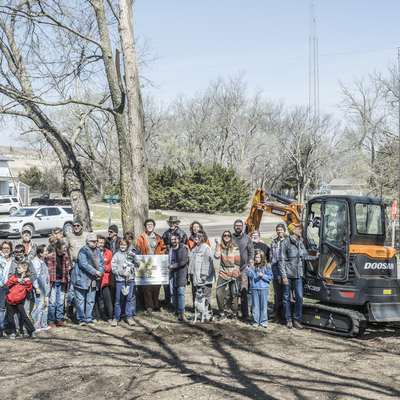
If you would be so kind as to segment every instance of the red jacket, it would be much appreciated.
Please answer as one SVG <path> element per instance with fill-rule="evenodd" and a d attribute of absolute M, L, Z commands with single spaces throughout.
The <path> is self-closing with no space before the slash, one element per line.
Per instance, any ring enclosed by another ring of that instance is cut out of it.
<path fill-rule="evenodd" d="M 148 255 L 148 247 L 146 239 L 146 232 L 145 232 L 138 238 L 137 247 L 142 255 Z M 167 250 L 167 248 L 164 242 L 159 235 L 155 233 L 155 234 L 157 238 L 155 249 L 155 255 L 165 254 Z"/>
<path fill-rule="evenodd" d="M 111 263 L 113 256 L 111 250 L 105 248 L 103 251 L 104 263 L 105 268 L 103 277 L 101 283 L 100 287 L 103 288 L 101 287 L 112 285 L 112 276 Z"/>
<path fill-rule="evenodd" d="M 11 305 L 16 305 L 22 303 L 26 296 L 28 292 L 32 292 L 32 285 L 29 280 L 25 281 L 25 284 L 18 284 L 18 278 L 13 274 L 9 280 L 7 281 L 6 286 L 10 286 L 10 291 L 6 297 L 6 301 Z"/>

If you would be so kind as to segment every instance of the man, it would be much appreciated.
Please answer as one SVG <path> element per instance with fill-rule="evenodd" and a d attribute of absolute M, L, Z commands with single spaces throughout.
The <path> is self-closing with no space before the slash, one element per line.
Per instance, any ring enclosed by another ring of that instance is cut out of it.
<path fill-rule="evenodd" d="M 36 256 L 37 245 L 31 241 L 31 231 L 28 229 L 24 229 L 21 234 L 23 236 L 19 240 L 15 242 L 15 246 L 20 244 L 24 246 L 25 252 L 25 253 L 30 261 L 32 261 Z"/>
<path fill-rule="evenodd" d="M 285 233 L 286 229 L 285 224 L 282 223 L 278 223 L 276 227 L 276 232 L 278 236 L 274 239 L 272 241 L 270 246 L 271 254 L 271 258 L 272 258 L 277 249 L 281 248 L 280 247 L 281 242 L 285 239 Z"/>
<path fill-rule="evenodd" d="M 138 239 L 137 245 L 137 249 L 141 252 L 142 255 L 158 255 L 166 253 L 167 248 L 162 239 L 159 235 L 154 232 L 155 225 L 155 221 L 152 219 L 147 219 L 144 223 L 145 231 Z M 161 285 L 142 285 L 141 290 L 143 294 L 144 300 L 144 304 L 147 314 L 147 315 L 151 315 L 154 309 L 158 309 L 158 299 Z M 141 296 L 138 292 L 139 298 Z"/>
<path fill-rule="evenodd" d="M 86 237 L 88 233 L 83 230 L 83 224 L 82 220 L 79 216 L 74 219 L 73 224 L 73 232 L 69 233 L 66 238 L 66 242 L 67 250 L 69 258 L 69 268 L 70 274 L 73 269 L 79 253 L 80 249 L 86 245 Z M 75 296 L 73 283 L 69 281 L 69 286 L 67 299 L 68 315 L 67 319 L 72 319 L 74 315 L 74 298 Z"/>
<path fill-rule="evenodd" d="M 260 241 L 260 234 L 258 230 L 255 230 L 251 232 L 251 238 L 253 243 L 254 249 L 254 250 L 259 249 L 263 251 L 264 253 L 266 262 L 270 262 L 271 261 L 270 254 L 270 249 L 268 245 Z"/>
<path fill-rule="evenodd" d="M 58 227 L 59 228 L 54 228 L 52 231 L 52 235 L 49 239 L 49 243 L 50 243 L 47 247 L 48 252 L 50 253 L 54 251 L 55 249 L 55 245 L 58 241 L 62 241 L 64 237 L 63 233 L 63 229 Z"/>
<path fill-rule="evenodd" d="M 69 278 L 70 264 L 66 244 L 62 241 L 58 241 L 55 247 L 55 250 L 46 257 L 46 263 L 49 271 L 50 281 L 50 291 L 48 309 L 48 324 L 51 328 L 60 327 L 66 327 L 65 323 L 63 322 L 65 293 Z"/>
<path fill-rule="evenodd" d="M 291 330 L 293 326 L 298 329 L 304 329 L 300 321 L 302 312 L 303 294 L 302 278 L 303 276 L 303 260 L 314 261 L 318 259 L 319 253 L 314 256 L 310 256 L 303 243 L 302 236 L 302 228 L 301 224 L 292 223 L 288 227 L 289 237 L 282 241 L 280 246 L 279 265 L 279 269 L 283 284 L 283 302 L 285 311 L 286 327 Z M 290 293 L 294 289 L 295 297 L 295 306 L 293 316 L 291 312 Z"/>
<path fill-rule="evenodd" d="M 175 216 L 170 216 L 167 222 L 170 228 L 163 233 L 162 238 L 169 252 L 171 245 L 171 234 L 179 234 L 181 244 L 186 245 L 187 241 L 187 235 L 179 226 L 180 220 Z M 170 285 L 164 285 L 165 299 L 161 303 L 166 305 L 171 303 L 172 296 L 170 290 Z"/>
<path fill-rule="evenodd" d="M 26 247 L 22 244 L 17 244 L 15 247 L 14 256 L 12 259 L 9 271 L 7 280 L 10 279 L 13 274 L 17 273 L 18 264 L 22 262 L 26 262 L 29 264 L 31 273 L 30 280 L 31 284 L 33 285 L 37 278 L 37 274 L 35 269 L 31 261 L 26 253 Z M 27 293 L 27 295 L 23 302 L 23 306 L 28 317 L 30 316 L 30 306 L 32 295 L 31 293 Z M 28 338 L 30 337 L 28 333 L 24 324 L 23 325 L 23 337 Z M 18 315 L 15 315 L 15 324 L 17 328 L 19 326 Z M 29 238 L 30 236 L 30 230 L 29 232 Z M 36 249 L 36 243 L 35 246 Z"/>
<path fill-rule="evenodd" d="M 241 277 L 239 290 L 241 298 L 241 312 L 243 318 L 249 318 L 249 312 L 247 294 L 248 296 L 248 277 L 246 271 L 246 266 L 248 266 L 251 260 L 254 260 L 254 246 L 251 238 L 243 233 L 243 221 L 239 220 L 234 221 L 234 226 L 233 241 L 239 249 L 240 255 L 240 271 Z"/>
<path fill-rule="evenodd" d="M 270 246 L 271 252 L 271 266 L 274 277 L 273 281 L 274 293 L 274 306 L 273 311 L 276 312 L 278 304 L 283 301 L 282 280 L 279 270 L 279 252 L 280 246 L 282 242 L 285 238 L 285 233 L 286 229 L 285 224 L 279 223 L 276 227 L 276 232 L 278 236 L 272 241 Z"/>
<path fill-rule="evenodd" d="M 107 249 L 111 250 L 113 256 L 119 248 L 119 244 L 121 237 L 118 236 L 118 232 L 119 230 L 117 226 L 113 224 L 112 226 L 111 224 L 108 230 L 109 235 L 106 239 L 105 246 Z"/>

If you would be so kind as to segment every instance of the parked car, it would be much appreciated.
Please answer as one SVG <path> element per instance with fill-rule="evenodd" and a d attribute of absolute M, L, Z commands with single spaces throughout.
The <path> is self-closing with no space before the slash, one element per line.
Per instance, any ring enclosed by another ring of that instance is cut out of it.
<path fill-rule="evenodd" d="M 28 207 L 22 207 L 11 215 L 7 217 L 0 218 L 0 238 L 5 238 L 9 236 L 20 235 L 23 230 L 28 229 L 31 231 L 32 237 L 35 233 L 44 236 L 48 236 L 55 227 L 62 227 L 64 231 L 64 236 L 73 231 L 73 212 L 71 207 L 52 206 L 48 207 L 34 207 L 30 206 Z"/>
<path fill-rule="evenodd" d="M 18 199 L 17 197 L 8 195 L 1 195 L 0 198 L 0 213 L 7 213 L 11 214 L 18 210 L 21 206 L 21 204 Z"/>
<path fill-rule="evenodd" d="M 56 205 L 54 206 L 61 205 L 71 205 L 70 199 L 68 198 L 63 198 L 61 194 L 59 193 L 46 193 L 41 196 L 42 197 L 36 198 L 32 198 L 31 203 L 32 206 L 45 205 Z"/>

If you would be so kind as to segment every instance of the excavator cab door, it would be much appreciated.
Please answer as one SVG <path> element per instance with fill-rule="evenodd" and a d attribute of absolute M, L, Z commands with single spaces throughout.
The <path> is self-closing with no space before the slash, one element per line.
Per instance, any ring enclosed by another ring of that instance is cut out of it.
<path fill-rule="evenodd" d="M 318 261 L 318 277 L 327 281 L 336 281 L 343 282 L 348 279 L 349 265 L 349 223 L 348 206 L 347 202 L 335 199 L 327 199 L 322 202 L 322 217 L 319 235 L 319 247 L 320 255 Z"/>

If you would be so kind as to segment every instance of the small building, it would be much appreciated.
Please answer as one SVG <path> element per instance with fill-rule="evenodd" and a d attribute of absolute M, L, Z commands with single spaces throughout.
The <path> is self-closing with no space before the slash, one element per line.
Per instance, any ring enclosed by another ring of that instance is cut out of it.
<path fill-rule="evenodd" d="M 330 194 L 333 195 L 362 195 L 361 185 L 349 179 L 334 179 L 328 184 L 330 187 Z"/>
<path fill-rule="evenodd" d="M 9 195 L 10 193 L 10 183 L 18 180 L 18 178 L 13 176 L 10 168 L 8 163 L 13 161 L 15 161 L 5 156 L 0 154 L 0 195 Z"/>

